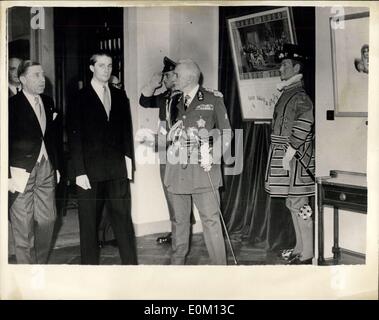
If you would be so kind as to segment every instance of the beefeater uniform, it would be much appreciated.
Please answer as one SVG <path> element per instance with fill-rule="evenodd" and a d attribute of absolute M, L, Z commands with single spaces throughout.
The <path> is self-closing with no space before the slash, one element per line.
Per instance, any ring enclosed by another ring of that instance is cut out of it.
<path fill-rule="evenodd" d="M 271 142 L 265 177 L 265 190 L 273 197 L 286 197 L 286 207 L 290 210 L 296 235 L 296 245 L 292 252 L 299 256 L 301 261 L 306 261 L 313 257 L 313 221 L 310 215 L 312 211 L 309 205 L 309 196 L 315 195 L 315 187 L 314 176 L 315 166 L 314 143 L 314 118 L 313 103 L 303 88 L 302 75 L 298 74 L 288 80 L 282 89 L 282 93 L 275 106 L 272 125 Z M 297 45 L 286 44 L 283 49 L 282 58 L 302 61 L 303 56 Z M 282 162 L 287 150 L 291 147 L 296 151 L 289 164 L 290 170 L 284 170 Z"/>
<path fill-rule="evenodd" d="M 265 190 L 273 197 L 306 197 L 314 195 L 315 189 L 315 185 L 313 180 L 307 170 L 314 174 L 315 165 L 314 150 L 314 123 L 313 106 L 312 102 L 304 90 L 301 80 L 285 88 L 274 109 L 271 138 L 271 142 L 265 179 Z M 282 160 L 289 145 L 296 150 L 296 161 L 291 161 L 291 170 L 288 171 L 282 168 Z"/>

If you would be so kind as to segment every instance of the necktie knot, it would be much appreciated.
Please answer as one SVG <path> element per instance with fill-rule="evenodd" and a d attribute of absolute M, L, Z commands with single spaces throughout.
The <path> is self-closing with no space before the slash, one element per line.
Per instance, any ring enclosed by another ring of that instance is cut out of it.
<path fill-rule="evenodd" d="M 186 110 L 187 109 L 189 105 L 190 100 L 190 96 L 188 95 L 186 95 L 184 101 L 184 105 Z"/>

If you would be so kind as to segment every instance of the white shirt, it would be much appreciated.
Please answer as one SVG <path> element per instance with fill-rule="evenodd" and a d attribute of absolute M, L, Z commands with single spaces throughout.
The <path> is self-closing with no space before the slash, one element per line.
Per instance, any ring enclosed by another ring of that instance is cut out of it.
<path fill-rule="evenodd" d="M 188 93 L 183 92 L 184 100 L 187 95 L 191 98 L 189 98 L 187 104 L 188 102 L 188 106 L 190 105 L 196 94 L 199 88 L 199 85 L 197 85 Z"/>
<path fill-rule="evenodd" d="M 28 93 L 24 90 L 22 90 L 23 93 L 27 99 L 31 106 L 39 122 L 43 135 L 45 134 L 46 126 L 46 116 L 44 106 L 41 98 L 40 95 L 33 95 Z M 40 152 L 38 157 L 37 162 L 40 162 L 43 155 L 44 155 L 47 160 L 48 158 L 47 152 L 44 141 L 42 141 Z M 44 117 L 43 117 L 45 121 L 41 123 L 40 115 L 38 110 L 36 110 L 36 102 L 35 100 L 36 96 L 39 100 L 39 102 L 41 106 L 41 112 L 44 113 Z"/>
<path fill-rule="evenodd" d="M 108 83 L 104 84 L 98 81 L 94 78 L 92 78 L 91 83 L 92 86 L 99 98 L 103 104 L 104 105 L 103 97 L 104 93 L 104 86 L 105 84 L 108 88 L 107 92 L 108 92 L 109 97 L 109 101 L 111 104 L 111 97 L 109 88 Z M 125 157 L 125 161 L 127 169 L 127 175 L 129 180 L 133 179 L 132 178 L 132 162 L 130 158 L 126 156 Z"/>
<path fill-rule="evenodd" d="M 104 85 L 107 86 L 107 90 L 109 98 L 110 103 L 111 102 L 111 98 L 110 91 L 108 84 L 109 83 L 104 84 L 98 81 L 94 78 L 92 78 L 91 83 L 92 86 L 102 103 L 104 104 L 103 98 L 104 96 Z"/>

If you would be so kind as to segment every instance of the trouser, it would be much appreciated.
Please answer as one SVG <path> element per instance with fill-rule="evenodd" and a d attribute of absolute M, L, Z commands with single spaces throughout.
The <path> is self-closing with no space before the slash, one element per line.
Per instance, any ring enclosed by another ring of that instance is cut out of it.
<path fill-rule="evenodd" d="M 171 226 L 174 220 L 174 210 L 170 201 L 169 200 L 169 194 L 168 196 L 169 191 L 168 191 L 166 186 L 164 182 L 165 172 L 166 168 L 166 164 L 160 164 L 160 174 L 162 185 L 164 192 L 165 197 L 168 207 L 171 224 Z M 196 221 L 193 213 L 191 209 L 191 216 L 190 220 L 191 224 L 195 224 Z"/>
<path fill-rule="evenodd" d="M 129 182 L 124 179 L 97 182 L 90 180 L 91 189 L 85 190 L 77 186 L 79 213 L 80 241 L 81 253 L 81 264 L 99 264 L 99 258 L 100 250 L 98 244 L 98 236 L 97 232 L 98 222 L 102 211 L 98 209 L 106 205 L 108 214 L 117 242 L 122 264 L 137 264 L 137 259 L 134 230 L 131 215 Z"/>
<path fill-rule="evenodd" d="M 160 164 L 160 175 L 163 189 L 166 200 L 168 207 L 170 219 L 171 223 L 174 219 L 174 211 L 172 206 L 169 200 L 168 192 L 167 188 L 164 183 L 164 179 L 165 175 L 166 164 Z"/>
<path fill-rule="evenodd" d="M 23 193 L 19 193 L 12 197 L 13 204 L 10 208 L 10 216 L 12 229 L 15 242 L 15 251 L 16 259 L 18 264 L 46 264 L 48 260 L 56 217 L 55 190 L 55 178 L 54 171 L 50 162 L 43 156 L 39 164 L 38 161 L 30 174 L 26 187 Z"/>
<path fill-rule="evenodd" d="M 112 228 L 108 212 L 107 213 L 107 208 L 104 206 L 103 208 L 99 208 L 97 209 L 101 211 L 96 215 L 101 216 L 97 230 L 98 230 L 98 240 L 104 242 L 115 240 L 115 236 Z"/>
<path fill-rule="evenodd" d="M 174 194 L 168 191 L 168 196 L 175 213 L 172 232 L 172 254 L 171 263 L 175 265 L 181 265 L 185 264 L 185 259 L 189 249 L 190 227 L 190 220 L 193 200 L 198 209 L 203 228 L 204 239 L 212 265 L 226 265 L 226 255 L 225 246 L 217 204 L 212 191 L 211 192 L 192 194 Z M 218 201 L 220 196 L 217 193 Z"/>
<path fill-rule="evenodd" d="M 15 254 L 15 243 L 13 233 L 11 221 L 8 221 L 8 256 L 16 255 Z"/>
<path fill-rule="evenodd" d="M 313 221 L 312 216 L 305 220 L 299 216 L 300 208 L 309 203 L 308 197 L 286 197 L 286 207 L 290 210 L 294 226 L 296 237 L 296 244 L 293 253 L 296 254 L 301 254 L 300 260 L 305 260 L 309 259 L 313 257 Z"/>

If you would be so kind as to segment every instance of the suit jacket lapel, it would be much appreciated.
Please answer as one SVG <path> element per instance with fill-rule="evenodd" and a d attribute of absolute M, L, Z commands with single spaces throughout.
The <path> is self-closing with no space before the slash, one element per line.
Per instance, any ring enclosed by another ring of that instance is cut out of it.
<path fill-rule="evenodd" d="M 43 107 L 45 111 L 46 119 L 46 123 L 45 136 L 48 129 L 52 123 L 53 119 L 52 117 L 53 113 L 53 106 L 51 105 L 49 100 L 44 97 L 46 96 L 41 95 L 41 98 L 43 103 Z"/>
<path fill-rule="evenodd" d="M 106 120 L 108 119 L 107 114 L 105 110 L 104 106 L 101 100 L 94 89 L 90 83 L 89 88 L 89 93 L 93 100 L 96 109 L 97 108 L 102 112 L 103 116 Z M 111 98 L 111 102 L 112 104 L 112 100 Z"/>
<path fill-rule="evenodd" d="M 19 95 L 21 95 L 23 100 L 22 101 L 22 105 L 24 106 L 26 119 L 29 119 L 32 124 L 33 125 L 37 128 L 42 136 L 44 136 L 43 135 L 39 121 L 34 111 L 33 107 L 29 102 L 29 101 L 23 93 Z"/>

